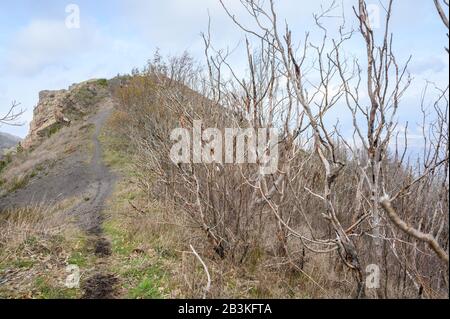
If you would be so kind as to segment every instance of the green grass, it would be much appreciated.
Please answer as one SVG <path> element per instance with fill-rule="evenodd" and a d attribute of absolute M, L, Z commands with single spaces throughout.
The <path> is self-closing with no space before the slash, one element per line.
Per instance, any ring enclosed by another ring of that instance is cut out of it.
<path fill-rule="evenodd" d="M 34 283 L 34 287 L 37 291 L 37 293 L 41 299 L 72 299 L 77 298 L 78 293 L 76 289 L 70 289 L 63 287 L 59 287 L 53 286 L 47 278 L 40 276 L 35 279 Z"/>
<path fill-rule="evenodd" d="M 39 170 L 35 169 L 32 170 L 32 171 L 27 174 L 23 176 L 17 176 L 13 178 L 13 179 L 7 187 L 8 187 L 8 192 L 12 193 L 27 186 L 31 179 L 35 178 L 39 173 Z"/>
<path fill-rule="evenodd" d="M 23 153 L 25 151 L 21 144 L 18 144 L 16 148 L 16 152 L 19 154 Z"/>
<path fill-rule="evenodd" d="M 67 263 L 70 265 L 76 265 L 80 267 L 82 267 L 86 266 L 87 262 L 87 258 L 83 253 L 78 251 L 79 252 L 75 252 L 68 258 Z"/>
<path fill-rule="evenodd" d="M 2 160 L 0 160 L 0 175 L 4 169 L 12 162 L 12 158 L 11 154 L 6 154 L 8 155 L 3 156 Z"/>
<path fill-rule="evenodd" d="M 30 179 L 30 175 L 27 175 L 23 176 L 15 177 L 12 182 L 8 189 L 9 192 L 14 192 L 20 189 L 25 187 L 28 183 Z"/>
<path fill-rule="evenodd" d="M 12 266 L 15 268 L 25 268 L 27 269 L 32 267 L 35 263 L 34 261 L 30 260 L 23 259 L 19 259 L 12 262 Z"/>
<path fill-rule="evenodd" d="M 130 151 L 130 144 L 128 139 L 122 135 L 117 134 L 112 127 L 110 123 L 111 119 L 109 119 L 107 123 L 102 130 L 99 137 L 99 140 L 103 147 L 103 160 L 106 165 L 111 168 L 118 171 L 124 171 L 127 175 L 131 175 L 132 171 L 129 164 L 132 162 L 132 154 Z M 111 116 L 114 117 L 114 114 Z"/>
<path fill-rule="evenodd" d="M 165 284 L 167 278 L 162 266 L 159 261 L 152 260 L 152 259 L 145 255 L 137 256 L 126 261 L 117 270 L 125 284 L 124 285 L 127 290 L 127 297 L 133 299 L 159 299 L 164 298 L 165 290 Z"/>
<path fill-rule="evenodd" d="M 166 259 L 165 254 L 159 253 L 156 249 L 157 255 L 151 257 L 145 252 L 139 254 L 135 252 L 136 247 L 139 247 L 139 243 L 135 242 L 129 238 L 126 231 L 117 220 L 110 220 L 104 223 L 104 233 L 111 239 L 112 249 L 112 255 L 115 261 L 111 267 L 113 272 L 119 274 L 124 289 L 125 289 L 127 298 L 138 299 L 158 299 L 163 298 L 166 292 L 165 287 L 168 280 L 161 261 Z"/>
<path fill-rule="evenodd" d="M 78 238 L 71 244 L 72 250 L 71 254 L 67 261 L 67 265 L 76 265 L 81 268 L 89 268 L 94 262 L 96 257 L 91 254 L 89 250 L 88 243 L 88 238 L 84 235 L 80 234 Z"/>
<path fill-rule="evenodd" d="M 107 87 L 108 85 L 108 80 L 106 79 L 100 79 L 98 80 L 97 80 L 96 84 L 101 85 L 99 86 Z"/>
<path fill-rule="evenodd" d="M 135 248 L 135 245 L 127 239 L 126 233 L 121 229 L 120 224 L 112 220 L 105 222 L 103 226 L 104 232 L 106 234 L 111 238 L 112 250 L 113 254 L 119 254 L 117 255 L 127 256 L 131 254 Z"/>
<path fill-rule="evenodd" d="M 49 138 L 55 134 L 60 131 L 63 126 L 63 124 L 61 123 L 56 123 L 46 130 L 45 135 L 48 139 Z"/>
<path fill-rule="evenodd" d="M 125 169 L 127 165 L 131 162 L 130 156 L 125 155 L 125 152 L 117 151 L 117 147 L 123 147 L 123 143 L 125 142 L 123 138 L 114 137 L 104 131 L 102 131 L 99 137 L 99 139 L 103 146 L 103 160 L 106 165 L 116 170 L 121 170 Z"/>
<path fill-rule="evenodd" d="M 130 289 L 129 293 L 129 297 L 135 299 L 160 299 L 164 297 L 162 293 L 163 289 L 161 289 L 162 285 L 160 285 L 163 279 L 160 274 L 160 268 L 156 268 L 154 269 L 150 269 L 144 277 L 135 288 Z"/>

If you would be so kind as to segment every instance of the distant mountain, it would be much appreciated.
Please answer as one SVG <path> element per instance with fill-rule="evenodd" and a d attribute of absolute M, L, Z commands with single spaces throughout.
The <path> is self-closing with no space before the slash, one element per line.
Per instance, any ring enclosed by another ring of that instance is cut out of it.
<path fill-rule="evenodd" d="M 3 149 L 7 149 L 12 147 L 18 144 L 21 140 L 21 138 L 17 137 L 7 133 L 0 132 L 0 154 Z"/>

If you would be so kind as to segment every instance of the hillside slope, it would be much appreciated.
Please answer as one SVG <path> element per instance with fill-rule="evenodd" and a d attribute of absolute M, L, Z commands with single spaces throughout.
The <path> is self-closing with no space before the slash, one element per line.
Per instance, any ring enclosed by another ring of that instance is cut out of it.
<path fill-rule="evenodd" d="M 102 128 L 113 107 L 113 101 L 106 86 L 95 82 L 86 82 L 70 89 L 51 93 L 41 94 L 40 104 L 36 108 L 30 134 L 23 143 L 24 149 L 15 156 L 2 173 L 2 196 L 0 200 L 0 227 L 4 226 L 12 221 L 26 223 L 28 218 L 35 218 L 42 211 L 52 211 L 59 216 L 60 229 L 71 228 L 82 242 L 83 248 L 72 247 L 67 242 L 58 249 L 70 251 L 75 250 L 84 259 L 83 263 L 71 263 L 59 261 L 60 273 L 63 277 L 63 266 L 69 264 L 80 266 L 88 259 L 92 261 L 89 274 L 84 275 L 82 288 L 77 290 L 80 297 L 89 298 L 104 298 L 112 296 L 112 286 L 116 279 L 113 275 L 103 273 L 100 260 L 110 254 L 109 241 L 102 236 L 102 214 L 105 204 L 113 189 L 115 177 L 103 163 L 101 146 L 98 138 Z M 39 264 L 36 258 L 26 259 L 33 264 L 25 269 L 14 267 L 18 262 L 22 263 L 23 259 L 7 260 L 0 261 L 0 296 L 9 297 L 21 292 L 26 285 L 21 280 L 23 273 L 35 272 L 35 281 L 50 274 L 35 269 Z M 12 238 L 0 238 L 0 246 L 7 252 Z M 80 97 L 80 92 L 91 92 L 86 100 L 81 100 L 87 96 Z M 65 285 L 54 283 L 62 294 Z M 41 238 L 43 231 L 33 234 L 32 238 Z M 50 216 L 43 216 L 43 223 L 51 221 Z M 29 226 L 33 229 L 39 223 L 33 222 Z M 52 241 L 47 238 L 44 242 L 48 245 Z M 64 240 L 68 240 L 70 236 L 64 236 Z M 52 95 L 49 104 L 48 95 Z M 52 231 L 46 228 L 44 232 Z M 23 234 L 26 240 L 28 234 Z M 54 117 L 57 112 L 60 116 Z"/>
<path fill-rule="evenodd" d="M 20 138 L 7 133 L 0 132 L 0 155 L 2 152 L 2 150 L 10 148 L 18 144 L 21 140 Z"/>

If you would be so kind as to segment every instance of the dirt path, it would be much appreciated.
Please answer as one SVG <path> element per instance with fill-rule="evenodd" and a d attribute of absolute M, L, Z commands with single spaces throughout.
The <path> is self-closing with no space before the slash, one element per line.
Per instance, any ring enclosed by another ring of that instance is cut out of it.
<path fill-rule="evenodd" d="M 106 271 L 108 258 L 111 254 L 111 243 L 103 236 L 102 225 L 104 221 L 103 211 L 107 200 L 112 193 L 116 177 L 102 161 L 102 148 L 99 138 L 101 131 L 113 108 L 113 102 L 111 98 L 106 98 L 97 104 L 98 112 L 85 120 L 85 125 L 94 125 L 94 131 L 91 138 L 92 148 L 92 153 L 79 149 L 70 156 L 62 158 L 54 167 L 49 168 L 48 172 L 34 178 L 24 187 L 0 199 L 0 211 L 8 209 L 38 205 L 50 206 L 65 199 L 74 198 L 80 199 L 77 204 L 65 212 L 73 217 L 80 229 L 88 235 L 88 247 L 98 259 L 93 269 L 83 276 L 81 286 L 83 293 L 83 298 L 93 299 L 114 298 L 115 294 L 115 286 L 119 280 L 114 276 Z"/>
<path fill-rule="evenodd" d="M 106 272 L 107 259 L 111 254 L 111 246 L 109 241 L 103 235 L 102 230 L 102 226 L 104 219 L 102 212 L 105 207 L 106 201 L 112 192 L 115 181 L 115 176 L 102 161 L 102 149 L 99 137 L 101 130 L 111 111 L 112 107 L 112 103 L 108 103 L 97 113 L 93 119 L 95 130 L 92 138 L 93 146 L 93 155 L 88 168 L 91 183 L 84 194 L 85 201 L 70 210 L 69 214 L 75 216 L 81 229 L 85 231 L 89 237 L 89 241 L 88 246 L 92 247 L 94 252 L 98 259 L 94 269 L 83 282 L 82 286 L 83 294 L 83 298 L 90 299 L 97 299 L 114 298 L 114 288 L 118 280 L 114 275 Z"/>
<path fill-rule="evenodd" d="M 41 205 L 46 206 L 51 206 L 65 199 L 69 198 L 82 197 L 90 200 L 79 207 L 81 212 L 90 206 L 102 206 L 105 199 L 111 191 L 114 177 L 102 163 L 102 155 L 101 146 L 98 138 L 102 127 L 111 112 L 113 103 L 110 98 L 106 98 L 103 102 L 98 104 L 98 112 L 87 119 L 84 123 L 86 127 L 93 125 L 95 129 L 92 139 L 93 149 L 93 155 L 92 153 L 80 148 L 68 156 L 64 156 L 64 150 L 50 150 L 62 154 L 61 158 L 56 161 L 50 168 L 47 163 L 38 163 L 46 166 L 46 170 L 30 180 L 25 186 L 0 198 L 0 213 L 4 210 L 22 207 Z M 85 228 L 90 224 L 90 218 L 87 218 Z M 84 131 L 79 138 L 84 138 Z"/>
<path fill-rule="evenodd" d="M 95 126 L 95 130 L 92 138 L 93 146 L 93 155 L 89 165 L 85 169 L 87 170 L 90 181 L 88 186 L 83 193 L 84 201 L 77 206 L 71 209 L 70 214 L 74 215 L 78 220 L 80 227 L 90 235 L 101 235 L 101 227 L 103 220 L 101 213 L 104 207 L 106 201 L 112 192 L 115 180 L 115 176 L 102 161 L 102 150 L 99 138 L 101 130 L 111 111 L 112 106 L 106 105 L 93 117 L 92 122 Z"/>

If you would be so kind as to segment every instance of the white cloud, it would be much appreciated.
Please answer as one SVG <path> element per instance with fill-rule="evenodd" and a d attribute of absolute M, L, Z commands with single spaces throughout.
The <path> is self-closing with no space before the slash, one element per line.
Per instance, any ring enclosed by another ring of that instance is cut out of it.
<path fill-rule="evenodd" d="M 27 110 L 24 120 L 29 121 L 40 90 L 65 88 L 72 83 L 95 77 L 109 77 L 130 71 L 133 66 L 141 67 L 151 55 L 155 47 L 160 47 L 163 54 L 177 54 L 186 49 L 199 59 L 203 59 L 203 44 L 199 33 L 208 29 L 208 8 L 212 19 L 212 42 L 216 49 L 234 48 L 237 43 L 243 40 L 243 33 L 230 20 L 217 0 L 171 0 L 165 1 L 129 0 L 110 5 L 111 10 L 105 10 L 105 5 L 100 4 L 81 6 L 82 12 L 81 29 L 66 29 L 64 22 L 64 6 L 45 5 L 46 0 L 38 6 L 47 10 L 60 10 L 40 15 L 32 8 L 27 8 L 32 14 L 25 20 L 18 21 L 13 27 L 5 26 L 0 39 L 0 114 L 14 100 L 21 102 Z M 403 99 L 399 112 L 399 118 L 404 122 L 416 123 L 420 113 L 420 96 L 426 79 L 446 86 L 448 82 L 448 57 L 443 51 L 445 32 L 440 33 L 442 26 L 431 3 L 417 0 L 414 6 L 401 2 L 395 5 L 393 29 L 395 36 L 395 46 L 399 62 L 405 61 L 414 52 L 414 57 L 411 66 L 415 80 Z M 280 27 L 287 20 L 293 30 L 293 40 L 301 41 L 306 30 L 314 31 L 312 13 L 330 4 L 332 0 L 311 1 L 284 0 L 276 2 Z M 223 0 L 231 10 L 246 27 L 254 25 L 239 0 Z M 362 39 L 357 34 L 347 47 L 347 55 L 364 58 L 364 51 L 361 47 Z M 344 128 L 352 126 L 341 113 L 344 106 L 340 105 L 328 115 L 333 125 L 339 117 Z M 231 63 L 238 71 L 244 73 L 247 59 L 242 59 L 241 51 L 237 50 L 231 57 Z M 347 24 L 356 26 L 352 6 L 355 0 L 342 0 L 346 14 Z M 327 19 L 331 32 L 336 30 L 337 19 Z M 312 32 L 310 41 L 321 40 L 322 33 Z M 27 129 L 23 127 L 18 135 L 24 136 Z M 2 130 L 16 130 L 16 128 L 2 127 Z M 370 0 L 369 3 L 380 3 L 376 0 Z M 415 24 L 408 23 L 413 20 L 419 22 Z M 341 13 L 339 8 L 334 14 Z"/>
<path fill-rule="evenodd" d="M 55 20 L 33 20 L 26 26 L 19 31 L 17 33 L 9 48 L 6 52 L 6 70 L 9 72 L 30 76 L 38 73 L 50 65 L 62 65 L 75 55 L 92 50 L 101 43 L 101 38 L 99 30 L 91 26 L 86 25 L 79 29 L 67 29 L 63 21 Z"/>
<path fill-rule="evenodd" d="M 21 120 L 27 124 L 20 127 L 2 126 L 0 130 L 6 132 L 23 137 L 27 134 L 29 123 L 32 118 L 33 109 L 38 101 L 38 92 L 42 90 L 53 90 L 66 88 L 71 84 L 93 78 L 110 78 L 119 73 L 129 72 L 133 66 L 143 66 L 150 51 L 139 39 L 121 36 L 114 36 L 94 23 L 89 24 L 83 19 L 80 29 L 67 29 L 63 20 L 32 20 L 24 27 L 12 34 L 12 39 L 0 51 L 0 114 L 6 112 L 12 101 L 17 99 L 26 111 Z"/>
<path fill-rule="evenodd" d="M 420 59 L 420 60 L 414 62 L 411 67 L 411 72 L 415 74 L 420 75 L 426 73 L 438 73 L 446 70 L 447 66 L 446 62 L 448 58 L 444 60 L 439 56 L 430 56 L 425 58 L 425 57 Z"/>

